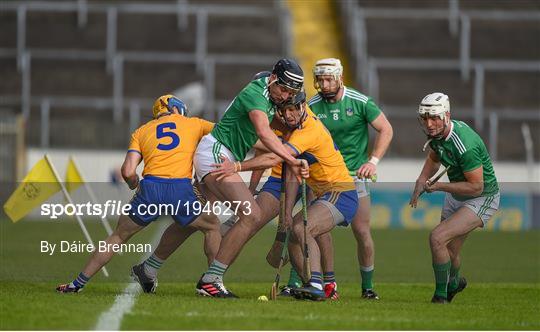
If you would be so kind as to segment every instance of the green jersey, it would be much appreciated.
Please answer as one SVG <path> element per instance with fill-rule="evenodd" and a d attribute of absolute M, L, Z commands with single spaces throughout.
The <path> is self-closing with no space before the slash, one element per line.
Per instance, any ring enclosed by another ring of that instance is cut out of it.
<path fill-rule="evenodd" d="M 215 126 L 211 133 L 216 139 L 230 150 L 237 160 L 241 161 L 244 160 L 247 153 L 258 139 L 254 126 L 249 117 L 249 111 L 258 110 L 265 112 L 268 117 L 269 121 L 272 121 L 275 111 L 273 103 L 269 100 L 269 92 L 267 88 L 268 77 L 264 77 L 257 80 L 252 81 L 239 93 L 228 107 L 220 121 Z"/>
<path fill-rule="evenodd" d="M 447 174 L 450 182 L 461 182 L 466 181 L 464 173 L 474 170 L 481 166 L 483 167 L 483 173 L 484 189 L 481 196 L 491 196 L 499 191 L 498 185 L 490 158 L 485 145 L 480 136 L 464 122 L 452 120 L 450 133 L 445 138 L 435 139 L 430 142 L 430 147 L 437 155 L 444 166 L 449 168 Z M 452 194 L 455 199 L 462 201 L 473 198 L 473 197 Z"/>
<path fill-rule="evenodd" d="M 322 122 L 330 132 L 333 139 L 342 154 L 350 175 L 355 176 L 359 167 L 369 159 L 367 153 L 369 136 L 368 125 L 380 115 L 381 111 L 371 98 L 366 96 L 355 90 L 348 87 L 344 87 L 343 96 L 339 101 L 333 103 L 325 100 L 319 95 L 314 96 L 308 103 L 311 109 Z"/>

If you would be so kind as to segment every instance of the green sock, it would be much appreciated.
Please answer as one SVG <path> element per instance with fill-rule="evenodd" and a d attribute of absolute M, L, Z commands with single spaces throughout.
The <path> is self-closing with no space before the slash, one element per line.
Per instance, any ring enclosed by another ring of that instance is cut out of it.
<path fill-rule="evenodd" d="M 450 270 L 450 274 L 448 287 L 448 291 L 453 291 L 457 289 L 459 284 L 459 271 L 460 269 L 459 265 L 458 267 L 451 266 Z"/>
<path fill-rule="evenodd" d="M 290 287 L 301 287 L 302 285 L 302 281 L 296 270 L 295 271 L 294 267 L 291 267 L 290 271 L 289 280 L 287 284 Z"/>
<path fill-rule="evenodd" d="M 373 289 L 373 284 L 372 280 L 374 271 L 374 267 L 373 266 L 365 267 L 361 266 L 360 269 L 361 278 L 362 280 L 361 285 L 362 289 Z"/>
<path fill-rule="evenodd" d="M 449 260 L 447 263 L 439 264 L 433 263 L 433 271 L 434 269 L 436 287 L 435 291 L 435 295 L 446 298 L 447 296 L 447 288 L 449 277 L 449 272 L 451 264 Z"/>

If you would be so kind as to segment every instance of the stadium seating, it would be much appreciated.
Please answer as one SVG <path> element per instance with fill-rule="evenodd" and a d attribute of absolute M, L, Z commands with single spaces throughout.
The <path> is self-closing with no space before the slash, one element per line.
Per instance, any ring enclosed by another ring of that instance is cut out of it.
<path fill-rule="evenodd" d="M 42 136 L 41 106 L 45 98 L 51 102 L 48 146 L 59 148 L 66 147 L 125 149 L 129 140 L 129 131 L 134 125 L 128 110 L 134 102 L 140 110 L 139 123 L 148 120 L 147 114 L 154 98 L 193 82 L 202 82 L 212 90 L 209 98 L 213 100 L 204 116 L 210 120 L 216 120 L 223 108 L 256 72 L 270 69 L 274 60 L 284 55 L 285 41 L 280 30 L 279 8 L 273 1 L 230 1 L 226 2 L 206 0 L 194 2 L 160 1 L 159 5 L 169 5 L 171 12 L 146 12 L 117 9 L 142 3 L 134 1 L 106 1 L 90 0 L 87 5 L 116 8 L 116 41 L 113 48 L 108 45 L 107 34 L 109 14 L 106 10 L 89 10 L 85 25 L 79 27 L 76 9 L 63 10 L 52 7 L 45 10 L 33 10 L 32 4 L 25 7 L 25 50 L 30 52 L 30 114 L 27 125 L 27 144 L 33 146 L 43 145 Z M 17 10 L 0 10 L 0 74 L 10 79 L 0 81 L 1 106 L 22 109 L 23 71 L 19 69 L 17 61 Z M 206 44 L 198 45 L 197 41 L 199 24 L 197 14 L 202 9 L 209 9 L 206 19 Z M 242 11 L 225 15 L 221 12 L 232 6 L 240 6 L 246 10 L 263 14 L 244 15 Z M 121 84 L 116 84 L 115 55 L 121 55 Z M 177 16 L 176 6 L 183 3 L 193 10 L 184 16 Z M 123 111 L 119 121 L 113 124 L 113 110 L 116 106 Z M 210 74 L 204 66 L 204 61 L 210 58 L 215 61 Z M 236 55 L 250 56 L 251 61 L 235 60 Z M 58 6 L 75 5 L 77 1 L 65 1 Z M 204 75 L 215 76 L 215 82 L 209 83 Z M 13 1 L 11 5 L 23 4 Z"/>
<path fill-rule="evenodd" d="M 207 14 L 206 45 L 198 45 L 197 34 L 199 18 L 193 11 L 179 19 L 174 10 L 165 13 L 118 10 L 115 14 L 117 19 L 115 48 L 107 45 L 108 11 L 89 11 L 85 25 L 79 27 L 76 10 L 34 10 L 28 5 L 25 14 L 26 24 L 25 49 L 31 52 L 30 116 L 28 125 L 27 144 L 37 146 L 42 145 L 41 126 L 41 106 L 45 98 L 53 99 L 50 109 L 49 145 L 55 147 L 78 146 L 88 148 L 123 148 L 127 145 L 130 128 L 144 120 L 147 109 L 156 96 L 195 81 L 204 82 L 211 95 L 206 116 L 210 121 L 219 118 L 225 106 L 254 73 L 269 68 L 271 61 L 264 65 L 263 57 L 274 58 L 286 55 L 287 46 L 281 30 L 277 2 L 240 0 L 223 2 L 218 0 L 185 1 L 194 9 L 234 6 L 269 12 L 268 16 Z M 410 69 L 382 65 L 377 70 L 378 87 L 374 90 L 359 80 L 353 85 L 366 94 L 371 94 L 387 113 L 394 124 L 396 136 L 389 152 L 390 157 L 418 157 L 416 147 L 423 144 L 424 138 L 417 128 L 416 118 L 405 113 L 414 112 L 421 97 L 435 88 L 447 92 L 451 98 L 453 115 L 474 125 L 475 96 L 474 91 L 477 74 L 472 66 L 465 80 L 458 67 Z M 451 61 L 460 62 L 460 29 L 452 35 L 446 18 L 366 17 L 368 58 L 377 61 L 397 59 Z M 472 18 L 470 28 L 470 61 L 538 61 L 540 57 L 540 23 L 519 19 L 495 20 Z M 480 133 L 488 142 L 490 131 L 489 115 L 494 112 L 538 112 L 540 108 L 540 76 L 537 71 L 505 71 L 485 70 L 483 94 L 484 126 Z M 0 10 L 0 73 L 9 79 L 0 80 L 1 106 L 20 110 L 22 103 L 23 71 L 18 69 L 17 54 L 17 10 Z M 448 11 L 449 1 L 390 0 L 386 1 L 358 0 L 353 4 L 366 9 L 392 9 L 398 11 Z M 540 11 L 540 4 L 536 1 L 484 1 L 458 1 L 460 11 Z M 505 160 L 525 159 L 524 155 L 498 139 L 498 158 Z M 141 2 L 89 0 L 88 5 L 119 7 Z M 120 86 L 115 80 L 114 54 L 123 56 Z M 519 126 L 522 120 L 514 119 L 509 126 L 514 126 L 515 141 L 522 142 Z M 536 158 L 540 158 L 540 136 L 532 129 Z M 100 128 L 112 129 L 115 138 L 107 140 L 99 137 Z M 142 115 L 131 118 L 130 110 L 135 103 Z M 123 112 L 116 123 L 111 122 L 114 108 Z M 210 71 L 204 67 L 204 59 L 215 59 Z M 241 54 L 259 61 L 233 60 Z M 357 66 L 350 55 L 350 73 L 354 72 Z M 161 0 L 159 4 L 175 5 L 182 2 Z M 353 22 L 347 21 L 341 29 L 354 28 Z M 536 120 L 529 123 L 534 130 L 539 126 Z M 80 137 L 67 136 L 71 129 Z M 501 122 L 498 130 L 507 129 Z M 61 98 L 71 98 L 67 103 Z M 63 5 L 76 2 L 64 1 Z M 84 121 L 76 121 L 84 115 Z"/>
<path fill-rule="evenodd" d="M 474 125 L 475 108 L 482 107 L 484 116 L 483 128 L 476 128 L 489 146 L 491 125 L 489 119 L 491 113 L 503 115 L 504 119 L 499 119 L 498 130 L 508 130 L 512 132 L 512 141 L 499 139 L 495 142 L 500 160 L 525 160 L 524 148 L 511 148 L 517 144 L 522 145 L 521 123 L 526 122 L 530 125 L 535 149 L 535 158 L 540 160 L 540 140 L 538 115 L 540 111 L 540 70 L 498 70 L 497 66 L 483 67 L 482 105 L 479 106 L 475 90 L 476 78 L 475 63 L 486 64 L 495 61 L 502 61 L 510 63 L 540 61 L 540 20 L 522 20 L 518 18 L 491 19 L 480 16 L 486 13 L 504 17 L 506 13 L 525 12 L 540 13 L 540 4 L 536 1 L 455 1 L 459 6 L 459 13 L 471 13 L 470 26 L 470 58 L 471 68 L 468 79 L 460 72 L 461 56 L 460 33 L 463 25 L 458 16 L 458 29 L 454 35 L 450 32 L 448 16 L 443 12 L 449 10 L 449 1 L 388 1 L 356 0 L 357 9 L 381 13 L 365 16 L 367 56 L 370 62 L 380 64 L 377 68 L 377 81 L 357 81 L 356 86 L 363 92 L 373 96 L 386 112 L 394 126 L 395 137 L 388 156 L 401 157 L 419 157 L 418 149 L 410 148 L 421 146 L 425 138 L 418 129 L 417 122 L 413 115 L 417 108 L 418 101 L 426 94 L 435 89 L 450 94 L 453 116 Z M 434 13 L 432 18 L 427 14 L 420 19 L 417 13 Z M 350 45 L 351 58 L 354 58 L 354 46 Z M 407 60 L 416 64 L 401 66 Z M 353 70 L 362 65 L 354 64 Z M 511 117 L 512 111 L 517 116 Z"/>

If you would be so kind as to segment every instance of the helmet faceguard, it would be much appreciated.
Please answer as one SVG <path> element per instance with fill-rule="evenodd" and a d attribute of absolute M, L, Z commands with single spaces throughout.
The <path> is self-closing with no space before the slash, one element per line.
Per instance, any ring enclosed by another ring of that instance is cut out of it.
<path fill-rule="evenodd" d="M 314 86 L 317 91 L 322 98 L 327 99 L 332 99 L 336 97 L 340 90 L 343 86 L 343 81 L 342 77 L 343 73 L 343 68 L 339 59 L 333 58 L 329 58 L 323 59 L 317 61 L 313 69 Z M 330 91 L 324 92 L 319 82 L 319 76 L 331 76 L 335 80 L 337 87 L 334 91 Z"/>
<path fill-rule="evenodd" d="M 155 102 L 153 106 L 153 115 L 154 119 L 156 119 L 163 115 L 167 114 L 171 114 L 176 113 L 174 109 L 176 106 L 178 113 L 186 117 L 188 113 L 185 103 L 178 98 L 173 95 L 165 95 L 158 98 Z"/>
<path fill-rule="evenodd" d="M 449 97 L 443 93 L 435 92 L 436 93 L 429 94 L 423 98 L 419 106 L 418 117 L 421 127 L 425 134 L 431 139 L 438 139 L 442 137 L 450 121 L 447 116 L 450 112 L 450 108 Z M 434 128 L 428 128 L 427 122 L 430 118 L 433 119 L 433 118 L 442 120 L 442 126 Z"/>
<path fill-rule="evenodd" d="M 305 110 L 306 95 L 304 91 L 302 90 L 291 100 L 278 107 L 276 112 L 280 121 L 287 127 L 290 129 L 296 129 L 300 127 L 304 121 L 307 115 L 306 108 Z M 285 109 L 293 107 L 301 112 L 297 123 L 290 124 L 283 113 Z"/>

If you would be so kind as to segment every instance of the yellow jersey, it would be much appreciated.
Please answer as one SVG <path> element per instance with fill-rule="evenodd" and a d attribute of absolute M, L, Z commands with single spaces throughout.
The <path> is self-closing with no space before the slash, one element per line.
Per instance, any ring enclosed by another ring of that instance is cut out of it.
<path fill-rule="evenodd" d="M 318 197 L 329 191 L 336 191 L 340 192 L 352 190 L 355 190 L 354 182 L 349 173 L 343 158 L 327 129 L 317 117 L 308 109 L 307 117 L 300 128 L 294 130 L 286 143 L 298 154 L 297 158 L 306 159 L 310 165 L 310 177 L 306 180 L 309 187 L 313 190 L 316 197 Z M 281 178 L 281 164 L 273 167 L 271 176 Z"/>
<path fill-rule="evenodd" d="M 192 178 L 193 158 L 194 153 L 201 138 L 212 130 L 214 125 L 213 123 L 196 117 L 187 117 L 177 114 L 170 114 L 150 121 L 140 127 L 132 134 L 128 152 L 136 152 L 141 154 L 144 162 L 143 176 L 148 175 L 165 178 Z"/>

